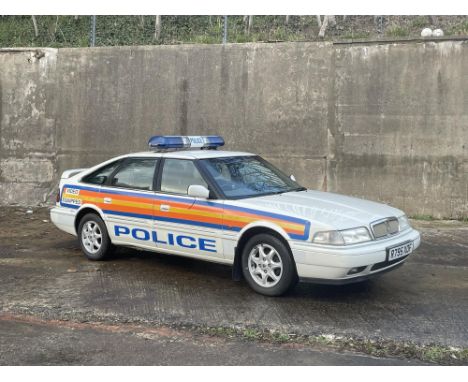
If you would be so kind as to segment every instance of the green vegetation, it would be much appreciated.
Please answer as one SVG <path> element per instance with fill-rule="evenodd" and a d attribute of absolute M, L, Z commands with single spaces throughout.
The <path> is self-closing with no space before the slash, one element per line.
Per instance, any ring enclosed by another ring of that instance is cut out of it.
<path fill-rule="evenodd" d="M 209 44 L 222 42 L 224 25 L 222 16 L 161 16 L 161 35 L 155 37 L 155 16 L 96 16 L 96 46 L 138 45 L 196 43 Z M 31 16 L 0 16 L 0 47 L 27 47 L 31 46 L 66 47 L 82 47 L 89 46 L 91 26 L 91 16 L 36 16 L 38 33 L 36 37 Z M 325 35 L 325 40 L 364 39 L 378 39 L 385 36 L 396 38 L 420 36 L 421 29 L 427 26 L 442 28 L 446 36 L 468 34 L 468 16 L 435 16 L 431 18 L 427 16 L 384 16 L 381 23 L 372 16 L 336 16 L 336 26 L 329 26 Z M 254 16 L 252 26 L 248 27 L 247 18 L 243 16 L 228 16 L 228 43 L 288 41 L 318 41 L 319 26 L 315 15 L 297 16 L 289 16 L 287 23 L 285 16 Z"/>
<path fill-rule="evenodd" d="M 354 32 L 344 34 L 341 38 L 345 40 L 348 39 L 358 40 L 362 39 L 366 39 L 370 37 L 370 32 L 364 31 L 359 32 L 353 33 Z"/>
<path fill-rule="evenodd" d="M 290 342 L 291 338 L 292 337 L 288 334 L 278 332 L 274 332 L 271 334 L 272 340 L 272 341 L 280 343 Z"/>
<path fill-rule="evenodd" d="M 449 30 L 448 28 L 447 35 L 455 35 L 453 36 L 464 35 L 464 36 L 468 35 L 468 20 L 466 20 L 464 21 L 451 26 Z"/>
<path fill-rule="evenodd" d="M 416 214 L 408 217 L 411 218 L 409 219 L 424 221 L 435 221 L 440 220 L 438 221 L 448 220 L 466 222 L 468 222 L 468 216 L 457 218 L 437 218 L 432 215 L 422 214 Z"/>
<path fill-rule="evenodd" d="M 386 35 L 390 37 L 408 37 L 410 33 L 409 34 L 409 30 L 407 28 L 396 25 L 391 27 L 386 31 Z"/>
<path fill-rule="evenodd" d="M 0 18 L 0 47 L 40 46 L 58 47 L 67 46 L 81 47 L 89 45 L 89 29 L 90 21 L 89 17 L 83 17 L 76 20 L 71 16 L 64 17 L 46 16 L 39 16 L 36 18 L 38 23 L 39 36 L 35 37 L 33 24 L 30 16 L 4 16 Z"/>
<path fill-rule="evenodd" d="M 391 357 L 417 359 L 426 362 L 444 365 L 464 365 L 468 363 L 468 349 L 454 348 L 435 344 L 423 345 L 406 342 L 398 342 L 391 340 L 377 340 L 361 338 L 353 338 L 331 335 L 307 336 L 290 333 L 283 333 L 276 331 L 264 331 L 254 328 L 239 329 L 227 328 L 206 328 L 194 327 L 193 330 L 202 334 L 233 338 L 239 338 L 251 341 L 255 340 L 259 341 L 277 343 L 290 343 L 318 348 L 325 348 L 340 351 L 352 351 L 370 355 L 377 357 Z"/>
<path fill-rule="evenodd" d="M 248 328 L 244 330 L 242 334 L 244 338 L 251 340 L 261 339 L 261 332 L 258 331 L 254 329 L 250 329 Z"/>
<path fill-rule="evenodd" d="M 195 43 L 221 43 L 223 36 L 223 16 L 162 16 L 160 39 L 155 39 L 155 16 L 96 16 L 96 46 L 135 45 L 166 44 Z M 87 16 L 36 16 L 39 34 L 35 36 L 33 23 L 30 16 L 2 16 L 0 20 L 0 47 L 35 46 L 63 47 L 67 46 L 80 47 L 89 45 L 91 26 L 91 18 Z M 229 16 L 228 21 L 228 42 L 283 41 L 292 41 L 310 39 L 319 31 L 314 16 L 304 16 L 293 18 L 290 25 L 284 25 L 285 20 L 284 16 L 256 16 L 249 34 L 242 16 Z M 311 27 L 313 32 L 308 32 Z"/>
<path fill-rule="evenodd" d="M 411 22 L 411 26 L 417 28 L 421 28 L 421 29 L 427 26 L 428 26 L 428 18 L 425 16 L 416 16 Z"/>

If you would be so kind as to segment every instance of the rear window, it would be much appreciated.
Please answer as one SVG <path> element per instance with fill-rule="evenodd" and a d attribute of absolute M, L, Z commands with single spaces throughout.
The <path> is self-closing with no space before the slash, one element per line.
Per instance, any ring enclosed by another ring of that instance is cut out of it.
<path fill-rule="evenodd" d="M 119 160 L 116 161 L 104 166 L 90 174 L 89 174 L 83 178 L 82 177 L 82 182 L 93 184 L 100 185 L 104 184 L 112 173 L 119 165 L 121 161 Z"/>

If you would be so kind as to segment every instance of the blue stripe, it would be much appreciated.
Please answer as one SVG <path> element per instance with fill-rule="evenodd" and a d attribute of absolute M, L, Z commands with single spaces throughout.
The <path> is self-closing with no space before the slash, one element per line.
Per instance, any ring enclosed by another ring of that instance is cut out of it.
<path fill-rule="evenodd" d="M 80 208 L 80 206 L 72 204 L 64 203 L 61 201 L 60 200 L 60 205 L 63 207 L 69 208 L 76 209 Z"/>
<path fill-rule="evenodd" d="M 239 211 L 261 216 L 273 218 L 304 225 L 305 226 L 304 235 L 300 235 L 289 233 L 288 234 L 292 239 L 303 240 L 308 240 L 310 229 L 310 222 L 306 220 L 285 215 L 247 208 L 207 201 L 196 201 L 192 204 L 197 205 L 213 207 L 235 211 Z M 72 188 L 96 192 L 104 192 L 110 194 L 149 198 L 154 200 L 173 201 L 181 203 L 191 204 L 193 203 L 182 197 L 161 195 L 156 195 L 137 192 L 132 192 L 117 190 L 110 190 L 106 188 L 100 189 L 95 187 L 91 187 L 78 185 L 69 185 L 67 184 L 62 187 Z M 234 231 L 240 231 L 240 228 L 236 227 L 215 224 L 209 223 L 171 218 L 153 217 L 157 220 L 187 224 Z M 140 217 L 146 219 L 152 219 L 152 215 L 144 215 L 106 210 L 109 213 L 126 216 Z M 59 203 L 65 207 L 77 209 L 79 206 L 63 203 Z"/>
<path fill-rule="evenodd" d="M 83 190 L 99 192 L 100 190 L 99 188 L 83 186 L 65 184 L 63 187 L 64 188 L 80 189 Z"/>

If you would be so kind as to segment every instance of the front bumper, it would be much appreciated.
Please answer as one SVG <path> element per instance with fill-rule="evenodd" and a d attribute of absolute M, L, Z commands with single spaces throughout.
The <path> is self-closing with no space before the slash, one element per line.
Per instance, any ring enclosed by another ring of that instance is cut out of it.
<path fill-rule="evenodd" d="M 291 242 L 291 248 L 296 264 L 298 275 L 301 281 L 329 284 L 346 284 L 361 281 L 371 277 L 394 269 L 403 264 L 407 257 L 391 261 L 386 261 L 386 248 L 393 247 L 411 241 L 414 243 L 413 252 L 420 244 L 420 235 L 418 231 L 411 229 L 396 236 L 387 239 L 377 240 L 355 245 L 335 247 L 320 245 L 315 245 L 311 243 L 306 244 L 295 242 Z M 358 268 L 359 272 L 352 274 L 348 273 L 354 268 Z"/>

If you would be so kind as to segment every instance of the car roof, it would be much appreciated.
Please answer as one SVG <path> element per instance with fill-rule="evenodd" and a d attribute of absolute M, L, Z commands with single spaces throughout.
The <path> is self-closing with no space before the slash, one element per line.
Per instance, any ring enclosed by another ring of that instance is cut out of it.
<path fill-rule="evenodd" d="M 233 151 L 211 150 L 181 150 L 177 151 L 160 152 L 152 151 L 133 153 L 127 154 L 122 157 L 162 157 L 184 159 L 200 159 L 220 157 L 239 156 L 251 156 L 256 154 L 244 152 Z"/>

